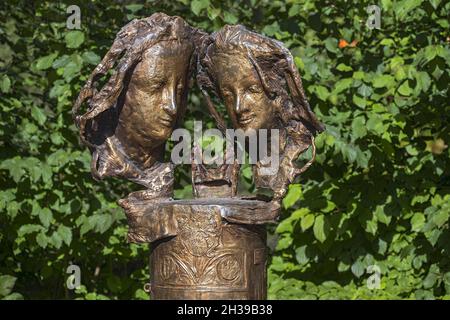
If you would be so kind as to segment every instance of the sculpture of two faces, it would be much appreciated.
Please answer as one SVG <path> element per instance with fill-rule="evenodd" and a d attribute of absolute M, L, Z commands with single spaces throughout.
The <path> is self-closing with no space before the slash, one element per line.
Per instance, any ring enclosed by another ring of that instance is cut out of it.
<path fill-rule="evenodd" d="M 254 166 L 255 186 L 274 190 L 274 199 L 279 199 L 284 195 L 287 185 L 309 166 L 312 160 L 301 169 L 294 164 L 299 155 L 314 144 L 314 135 L 323 130 L 323 126 L 312 112 L 304 93 L 300 76 L 289 51 L 279 42 L 248 30 L 242 26 L 226 26 L 211 35 L 189 26 L 183 19 L 158 13 L 147 18 L 132 21 L 120 30 L 111 48 L 93 72 L 82 89 L 74 107 L 76 122 L 80 129 L 81 138 L 89 147 L 93 154 L 91 167 L 93 176 L 99 180 L 107 176 L 122 177 L 150 188 L 161 188 L 168 184 L 154 182 L 163 179 L 173 179 L 172 164 L 163 162 L 165 143 L 170 137 L 172 132 L 181 122 L 187 106 L 187 100 L 191 78 L 196 77 L 198 85 L 206 100 L 208 109 L 220 129 L 226 128 L 225 121 L 214 106 L 212 97 L 223 102 L 234 128 L 243 130 L 280 129 L 280 172 L 270 177 L 263 177 L 258 174 L 258 165 Z M 98 92 L 96 83 L 116 65 L 114 71 L 105 85 Z M 85 114 L 77 116 L 81 104 L 87 100 L 89 108 Z"/>

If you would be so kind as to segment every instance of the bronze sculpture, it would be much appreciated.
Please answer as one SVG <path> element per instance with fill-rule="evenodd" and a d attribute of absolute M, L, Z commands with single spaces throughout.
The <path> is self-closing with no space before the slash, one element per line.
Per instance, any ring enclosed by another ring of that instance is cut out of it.
<path fill-rule="evenodd" d="M 266 299 L 266 239 L 265 224 L 276 222 L 279 215 L 280 202 L 289 183 L 310 166 L 314 158 L 314 135 L 324 129 L 311 110 L 303 90 L 300 77 L 289 52 L 281 43 L 252 32 L 241 26 L 226 26 L 211 36 L 186 24 L 181 18 L 158 13 L 148 18 L 132 21 L 119 32 L 111 48 L 89 78 L 74 106 L 75 121 L 79 127 L 81 138 L 92 151 L 92 175 L 98 179 L 108 176 L 122 177 L 145 186 L 145 190 L 134 192 L 118 202 L 126 212 L 129 226 L 128 241 L 138 243 L 151 243 L 151 276 L 150 291 L 153 298 L 160 299 Z M 163 163 L 164 144 L 176 126 L 180 124 L 186 107 L 189 80 L 194 71 L 208 109 L 217 122 L 218 127 L 225 132 L 226 122 L 214 106 L 210 93 L 223 100 L 234 128 L 245 130 L 280 129 L 280 150 L 275 150 L 280 159 L 279 173 L 267 176 L 259 173 L 263 163 L 259 160 L 254 166 L 255 186 L 274 190 L 272 199 L 262 200 L 256 197 L 244 197 L 237 194 L 239 163 L 227 149 L 226 157 L 232 157 L 232 162 L 213 168 L 194 161 L 198 146 L 194 147 L 192 162 L 192 178 L 194 200 L 172 200 L 174 163 Z M 111 68 L 124 51 L 114 74 L 100 91 L 96 91 L 96 82 Z M 296 166 L 295 159 L 312 145 L 313 157 L 302 169 Z M 77 115 L 81 105 L 87 99 L 89 108 L 85 115 Z"/>

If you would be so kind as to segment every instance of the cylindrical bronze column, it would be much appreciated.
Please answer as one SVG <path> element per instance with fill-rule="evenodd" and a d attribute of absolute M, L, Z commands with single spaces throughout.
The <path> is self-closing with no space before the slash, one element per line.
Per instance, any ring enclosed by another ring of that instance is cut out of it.
<path fill-rule="evenodd" d="M 181 201 L 172 208 L 178 227 L 177 235 L 154 242 L 152 246 L 150 262 L 151 270 L 151 299 L 266 299 L 266 232 L 264 226 L 237 224 L 227 222 L 220 216 L 220 210 L 227 210 L 224 206 L 213 207 L 209 205 L 193 205 L 186 201 L 186 205 Z"/>

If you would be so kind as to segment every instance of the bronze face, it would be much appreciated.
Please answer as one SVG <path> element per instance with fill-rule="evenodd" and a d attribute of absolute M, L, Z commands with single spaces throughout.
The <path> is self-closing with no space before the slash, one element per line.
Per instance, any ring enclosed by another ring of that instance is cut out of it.
<path fill-rule="evenodd" d="M 153 46 L 144 52 L 141 62 L 137 64 L 133 72 L 126 94 L 125 101 L 120 114 L 116 134 L 120 141 L 126 141 L 125 147 L 134 157 L 141 158 L 147 151 L 164 143 L 170 136 L 178 119 L 185 108 L 190 58 L 194 47 L 190 44 L 180 44 L 172 40 L 171 42 L 163 42 Z"/>
<path fill-rule="evenodd" d="M 211 59 L 215 67 L 215 73 L 220 93 L 235 128 L 239 128 L 245 131 L 252 129 L 269 129 L 273 127 L 276 107 L 274 101 L 268 97 L 263 87 L 255 69 L 246 55 L 238 54 L 234 52 L 228 53 L 220 53 L 212 55 Z"/>

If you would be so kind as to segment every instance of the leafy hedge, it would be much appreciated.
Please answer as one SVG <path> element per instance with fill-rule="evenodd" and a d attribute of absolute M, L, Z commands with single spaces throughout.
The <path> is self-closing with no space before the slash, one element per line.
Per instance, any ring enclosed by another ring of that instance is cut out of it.
<path fill-rule="evenodd" d="M 129 20 L 146 16 L 158 11 L 183 17 L 193 25 L 212 32 L 225 24 L 240 23 L 284 42 L 291 50 L 302 75 L 311 105 L 328 130 L 317 138 L 318 162 L 290 190 L 284 201 L 283 221 L 271 230 L 269 244 L 273 249 L 269 271 L 269 299 L 450 298 L 450 180 L 449 141 L 450 101 L 449 97 L 450 63 L 449 2 L 412 0 L 371 2 L 326 1 L 220 0 L 138 1 L 8 1 L 2 2 L 0 9 L 0 276 L 0 298 L 26 298 L 147 299 L 143 286 L 147 279 L 148 246 L 126 245 L 126 220 L 116 201 L 135 187 L 120 180 L 93 181 L 89 172 L 89 154 L 80 144 L 70 114 L 71 105 L 84 81 L 112 43 L 115 33 Z M 198 93 L 195 89 L 191 94 L 186 126 L 190 126 L 193 118 L 211 120 Z M 66 288 L 66 269 L 71 263 L 81 267 L 82 288 L 74 292 Z M 77 3 L 81 9 L 81 30 L 66 29 L 66 7 Z M 369 14 L 365 7 L 377 3 L 381 8 L 381 29 L 369 30 L 365 24 Z M 183 167 L 177 171 L 177 196 L 184 197 L 190 193 L 188 169 Z M 380 289 L 368 289 L 369 266 L 380 268 Z M 252 188 L 247 169 L 244 173 L 248 190 Z"/>

